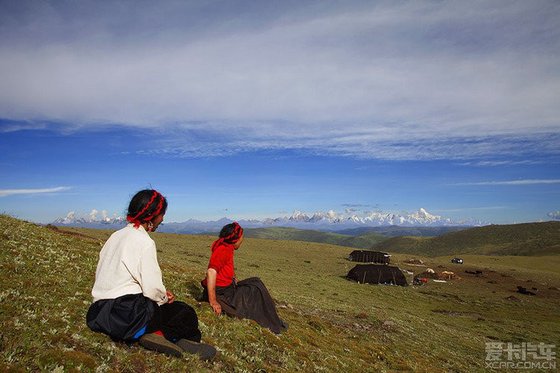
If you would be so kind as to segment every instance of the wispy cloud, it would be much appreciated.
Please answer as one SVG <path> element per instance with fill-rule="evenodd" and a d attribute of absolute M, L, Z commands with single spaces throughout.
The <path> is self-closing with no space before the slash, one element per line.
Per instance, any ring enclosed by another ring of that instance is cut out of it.
<path fill-rule="evenodd" d="M 523 180 L 519 180 L 497 181 L 492 181 L 472 182 L 451 184 L 451 185 L 462 186 L 495 186 L 504 185 L 508 186 L 525 185 L 551 184 L 560 184 L 560 179 L 525 179 Z"/>
<path fill-rule="evenodd" d="M 443 213 L 456 212 L 477 211 L 501 210 L 507 209 L 511 208 L 507 206 L 481 206 L 479 207 L 468 207 L 449 209 L 434 209 L 435 214 L 436 213 Z"/>
<path fill-rule="evenodd" d="M 19 131 L 24 130 L 34 130 L 47 129 L 48 127 L 46 123 L 27 122 L 21 121 L 6 121 L 0 120 L 0 133 L 6 133 Z"/>
<path fill-rule="evenodd" d="M 224 156 L 251 151 L 282 150 L 295 150 L 320 155 L 348 156 L 367 159 L 413 160 L 442 159 L 460 160 L 496 156 L 533 156 L 536 151 L 538 155 L 560 156 L 560 134 L 553 133 L 538 135 L 478 137 L 445 137 L 429 139 L 420 138 L 411 131 L 406 139 L 398 140 L 394 137 L 362 131 L 351 135 L 351 129 L 331 129 L 311 134 L 305 129 L 293 124 L 288 134 L 275 130 L 261 129 L 257 127 L 238 131 L 234 127 L 220 131 L 214 131 L 203 134 L 198 131 L 187 131 L 179 129 L 152 136 L 149 148 L 135 152 L 138 154 L 177 158 Z M 224 133 L 227 133 L 227 141 L 224 140 Z M 348 134 L 341 134 L 345 130 Z"/>
<path fill-rule="evenodd" d="M 552 211 L 554 212 L 550 212 L 546 215 L 553 219 L 556 220 L 560 220 L 560 211 Z"/>
<path fill-rule="evenodd" d="M 351 208 L 360 208 L 369 207 L 373 207 L 373 205 L 369 204 L 358 204 L 346 203 L 341 205 L 342 207 Z M 378 206 L 377 204 L 376 207 Z"/>
<path fill-rule="evenodd" d="M 295 6 L 287 1 L 270 8 L 265 2 L 233 8 L 224 7 L 222 3 L 201 3 L 180 1 L 119 3 L 107 2 L 42 2 L 30 4 L 0 2 L 0 82 L 0 118 L 29 123 L 56 121 L 57 125 L 78 129 L 115 125 L 158 128 L 181 135 L 161 151 L 168 156 L 212 156 L 264 149 L 297 149 L 337 155 L 391 159 L 462 158 L 512 153 L 523 138 L 527 147 L 554 154 L 559 153 L 558 139 L 547 140 L 548 135 L 560 133 L 560 110 L 556 94 L 560 89 L 560 23 L 560 3 L 516 1 L 434 2 L 309 2 Z M 226 132 L 227 141 L 208 140 Z"/>
<path fill-rule="evenodd" d="M 533 165 L 542 164 L 546 162 L 542 160 L 487 160 L 483 161 L 479 161 L 463 162 L 458 164 L 464 166 L 487 167 L 513 166 L 526 165 Z"/>
<path fill-rule="evenodd" d="M 62 187 L 49 188 L 37 189 L 0 189 L 0 197 L 4 197 L 14 195 L 29 195 L 38 194 L 53 193 L 66 191 L 71 189 L 71 187 L 60 186 Z"/>

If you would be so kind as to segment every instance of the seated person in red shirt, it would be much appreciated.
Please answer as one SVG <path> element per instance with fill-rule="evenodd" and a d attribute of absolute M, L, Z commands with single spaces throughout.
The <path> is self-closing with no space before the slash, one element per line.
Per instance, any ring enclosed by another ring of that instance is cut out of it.
<path fill-rule="evenodd" d="M 237 282 L 235 278 L 234 267 L 234 251 L 240 247 L 243 241 L 243 230 L 238 223 L 234 222 L 223 227 L 219 235 L 219 239 L 212 244 L 211 251 L 212 251 L 208 267 L 206 278 L 201 282 L 204 289 L 203 299 L 209 302 L 215 313 L 219 314 L 223 311 L 230 316 L 255 320 L 260 325 L 267 328 L 277 334 L 287 329 L 287 324 L 279 318 L 273 301 L 266 287 L 259 278 L 253 277 Z"/>

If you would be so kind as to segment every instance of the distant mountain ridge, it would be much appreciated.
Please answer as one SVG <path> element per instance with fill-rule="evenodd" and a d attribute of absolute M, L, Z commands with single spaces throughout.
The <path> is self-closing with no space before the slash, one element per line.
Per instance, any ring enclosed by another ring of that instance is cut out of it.
<path fill-rule="evenodd" d="M 357 227 L 338 230 L 301 229 L 292 227 L 278 227 L 270 226 L 259 228 L 250 228 L 248 223 L 263 224 L 259 221 L 239 221 L 246 229 L 246 237 L 280 240 L 288 240 L 314 242 L 391 252 L 425 256 L 466 255 L 510 255 L 527 256 L 560 255 L 560 222 L 527 223 L 508 225 L 490 225 L 478 227 L 458 226 L 401 226 Z M 163 226 L 161 232 L 216 235 L 222 226 L 232 221 L 225 218 L 212 222 L 203 222 L 192 220 L 182 223 L 171 223 Z M 113 229 L 122 227 L 125 223 L 124 219 L 112 219 L 94 220 L 81 218 L 75 219 L 57 220 L 52 224 L 101 229 Z M 183 224 L 187 224 L 189 231 L 185 233 Z"/>
<path fill-rule="evenodd" d="M 272 227 L 270 228 L 251 228 L 245 229 L 245 236 L 251 238 L 256 238 L 278 240 L 300 241 L 322 243 L 350 247 L 366 249 L 383 240 L 387 239 L 388 237 L 380 234 L 370 233 L 355 236 L 351 235 L 345 235 L 337 233 L 314 230 L 307 230 L 285 227 Z"/>
<path fill-rule="evenodd" d="M 105 229 L 119 229 L 127 224 L 126 218 L 121 216 L 115 216 L 111 217 L 107 216 L 106 212 L 102 210 L 101 216 L 98 216 L 98 211 L 94 209 L 87 217 L 81 216 L 77 216 L 74 211 L 69 212 L 64 218 L 58 218 L 51 222 L 50 225 L 61 226 L 82 227 L 86 228 Z"/>
<path fill-rule="evenodd" d="M 457 227 L 407 227 L 392 226 L 388 227 L 365 227 L 333 232 L 285 227 L 253 228 L 249 228 L 245 229 L 245 237 L 278 240 L 301 241 L 321 243 L 365 249 L 369 249 L 376 244 L 393 237 L 406 236 L 434 237 L 447 233 L 470 228 L 465 226 Z M 219 232 L 205 232 L 202 234 L 217 236 Z"/>
<path fill-rule="evenodd" d="M 327 212 L 317 212 L 313 214 L 307 214 L 297 210 L 290 216 L 274 218 L 268 218 L 261 220 L 237 220 L 245 228 L 287 227 L 303 229 L 326 231 L 338 231 L 346 229 L 393 226 L 406 227 L 432 227 L 479 226 L 484 224 L 479 221 L 464 221 L 458 222 L 436 215 L 432 215 L 421 207 L 417 212 L 401 214 L 378 212 L 371 212 L 365 215 L 338 213 L 331 210 Z M 93 228 L 118 229 L 126 223 L 125 217 L 108 217 L 104 212 L 99 219 L 97 210 L 93 210 L 88 217 L 79 217 L 72 211 L 64 218 L 57 219 L 50 224 Z M 225 217 L 215 221 L 203 221 L 192 219 L 182 222 L 163 223 L 159 231 L 171 233 L 184 233 L 193 234 L 217 231 L 226 224 L 234 221 Z"/>
<path fill-rule="evenodd" d="M 373 248 L 377 250 L 426 256 L 461 255 L 465 254 L 478 255 L 504 255 L 527 256 L 560 255 L 560 222 L 553 221 L 537 223 L 528 223 L 508 225 L 493 225 L 471 228 L 434 237 L 394 237 L 375 244 Z"/>

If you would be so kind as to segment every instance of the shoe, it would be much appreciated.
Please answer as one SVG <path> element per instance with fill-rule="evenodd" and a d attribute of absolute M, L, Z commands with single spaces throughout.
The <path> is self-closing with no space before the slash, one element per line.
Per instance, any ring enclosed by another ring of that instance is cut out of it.
<path fill-rule="evenodd" d="M 289 324 L 285 321 L 281 319 L 280 318 L 281 324 L 280 329 L 281 327 L 281 332 L 287 331 L 289 327 Z"/>
<path fill-rule="evenodd" d="M 145 348 L 151 350 L 166 354 L 167 355 L 178 357 L 182 357 L 183 353 L 183 349 L 177 345 L 171 342 L 164 337 L 153 333 L 145 334 L 139 339 L 139 344 Z"/>
<path fill-rule="evenodd" d="M 217 351 L 214 347 L 204 343 L 200 343 L 192 341 L 185 339 L 180 339 L 176 344 L 181 347 L 183 351 L 193 354 L 198 354 L 201 359 L 208 361 L 213 359 L 217 353 Z"/>

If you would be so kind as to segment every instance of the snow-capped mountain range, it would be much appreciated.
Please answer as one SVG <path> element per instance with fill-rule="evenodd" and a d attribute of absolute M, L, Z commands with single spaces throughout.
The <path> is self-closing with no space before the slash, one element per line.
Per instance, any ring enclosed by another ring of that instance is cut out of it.
<path fill-rule="evenodd" d="M 344 229 L 364 227 L 395 226 L 411 227 L 416 226 L 478 226 L 484 223 L 476 221 L 456 221 L 436 215 L 432 215 L 423 208 L 415 212 L 402 214 L 382 212 L 371 212 L 360 215 L 353 213 L 338 213 L 332 210 L 325 212 L 317 212 L 312 214 L 296 211 L 289 216 L 259 220 L 238 220 L 239 224 L 246 228 L 287 227 L 327 231 L 335 231 Z M 77 226 L 94 228 L 117 229 L 126 224 L 126 219 L 121 216 L 109 217 L 105 211 L 94 210 L 86 217 L 79 217 L 72 211 L 64 218 L 57 219 L 50 224 L 56 225 Z M 223 218 L 215 221 L 203 221 L 191 219 L 183 222 L 164 222 L 158 231 L 176 233 L 198 233 L 219 231 L 224 225 L 234 221 L 228 218 Z"/>
<path fill-rule="evenodd" d="M 95 228 L 106 228 L 104 229 L 120 228 L 126 224 L 126 218 L 115 214 L 110 218 L 105 210 L 100 212 L 95 209 L 90 212 L 88 216 L 78 216 L 74 211 L 70 211 L 64 218 L 58 218 L 49 224 L 56 225 Z"/>

